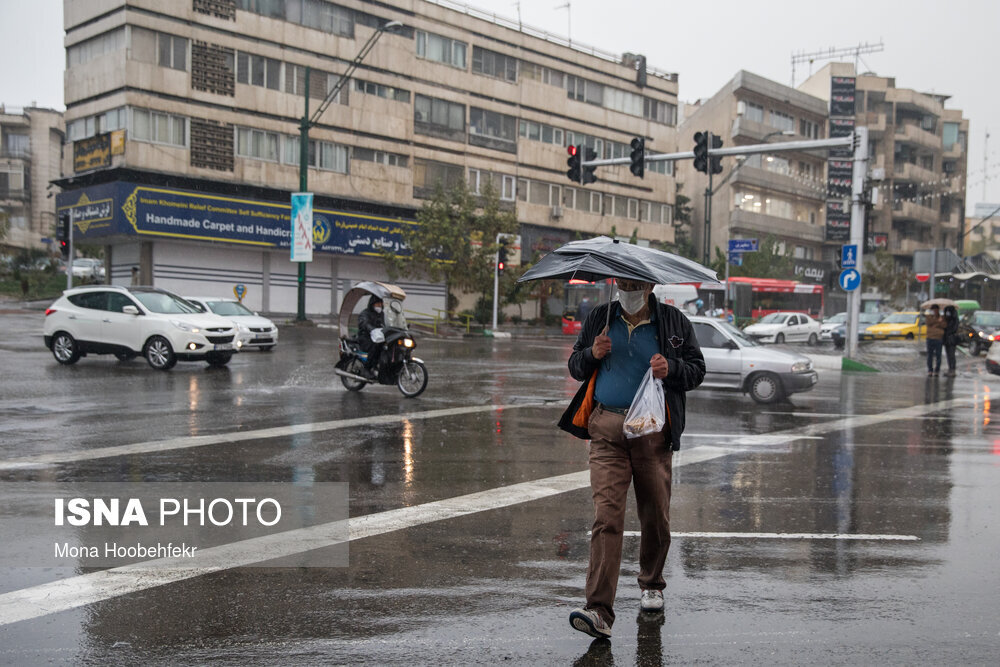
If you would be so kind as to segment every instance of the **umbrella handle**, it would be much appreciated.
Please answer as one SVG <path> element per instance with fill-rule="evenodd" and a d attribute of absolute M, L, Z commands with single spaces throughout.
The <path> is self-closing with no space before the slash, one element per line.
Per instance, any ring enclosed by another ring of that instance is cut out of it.
<path fill-rule="evenodd" d="M 610 322 L 610 313 L 612 308 L 614 292 L 616 287 L 616 284 L 613 280 L 609 292 L 609 300 L 608 309 L 606 315 L 606 322 L 605 331 L 609 330 Z"/>

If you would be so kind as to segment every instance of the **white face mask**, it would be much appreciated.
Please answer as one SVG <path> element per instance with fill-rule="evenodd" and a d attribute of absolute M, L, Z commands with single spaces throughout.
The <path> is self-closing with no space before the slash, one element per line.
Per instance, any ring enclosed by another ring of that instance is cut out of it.
<path fill-rule="evenodd" d="M 381 306 L 374 306 L 373 309 L 376 313 L 381 314 L 383 311 L 383 307 Z"/>
<path fill-rule="evenodd" d="M 638 290 L 634 291 L 618 291 L 619 300 L 626 313 L 631 314 L 638 313 L 646 304 L 645 290 Z"/>

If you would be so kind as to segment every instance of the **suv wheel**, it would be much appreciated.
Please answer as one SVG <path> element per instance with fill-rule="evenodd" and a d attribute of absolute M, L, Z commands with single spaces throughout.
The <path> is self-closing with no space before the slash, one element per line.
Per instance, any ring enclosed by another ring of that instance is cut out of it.
<path fill-rule="evenodd" d="M 770 373 L 760 373 L 750 378 L 748 389 L 752 398 L 759 403 L 765 404 L 772 403 L 780 399 L 782 395 L 782 389 L 780 381 L 777 376 Z"/>
<path fill-rule="evenodd" d="M 176 364 L 177 359 L 168 340 L 160 336 L 153 336 L 147 343 L 145 349 L 145 356 L 150 366 L 158 370 L 168 370 Z"/>
<path fill-rule="evenodd" d="M 79 347 L 75 340 L 70 334 L 63 332 L 59 332 L 52 338 L 51 349 L 55 358 L 60 364 L 69 365 L 76 363 L 81 358 Z"/>

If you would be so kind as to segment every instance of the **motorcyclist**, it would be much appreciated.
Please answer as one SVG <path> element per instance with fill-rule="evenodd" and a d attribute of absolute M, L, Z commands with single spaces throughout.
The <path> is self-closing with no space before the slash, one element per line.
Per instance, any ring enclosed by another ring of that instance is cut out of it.
<path fill-rule="evenodd" d="M 358 343 L 362 350 L 367 353 L 367 360 L 365 364 L 365 372 L 367 376 L 373 377 L 378 363 L 384 338 L 382 330 L 384 326 L 383 303 L 382 298 L 376 295 L 371 295 L 367 307 L 360 313 L 358 323 Z M 373 337 L 373 332 L 377 332 L 374 337 L 382 339 L 377 341 Z"/>

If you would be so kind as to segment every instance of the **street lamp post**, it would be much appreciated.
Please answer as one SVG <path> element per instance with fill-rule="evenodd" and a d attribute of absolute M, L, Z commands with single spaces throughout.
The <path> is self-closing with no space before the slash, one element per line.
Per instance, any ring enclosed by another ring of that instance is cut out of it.
<path fill-rule="evenodd" d="M 389 21 L 376 30 L 362 47 L 348 68 L 342 75 L 311 116 L 309 114 L 309 89 L 311 68 L 307 66 L 305 71 L 304 110 L 300 125 L 299 191 L 305 193 L 308 189 L 308 137 L 309 129 L 317 124 L 321 116 L 330 105 L 384 32 L 397 30 L 403 26 L 399 21 Z M 296 321 L 301 322 L 306 321 L 305 308 L 306 273 L 305 262 L 298 262 L 298 297 Z"/>

